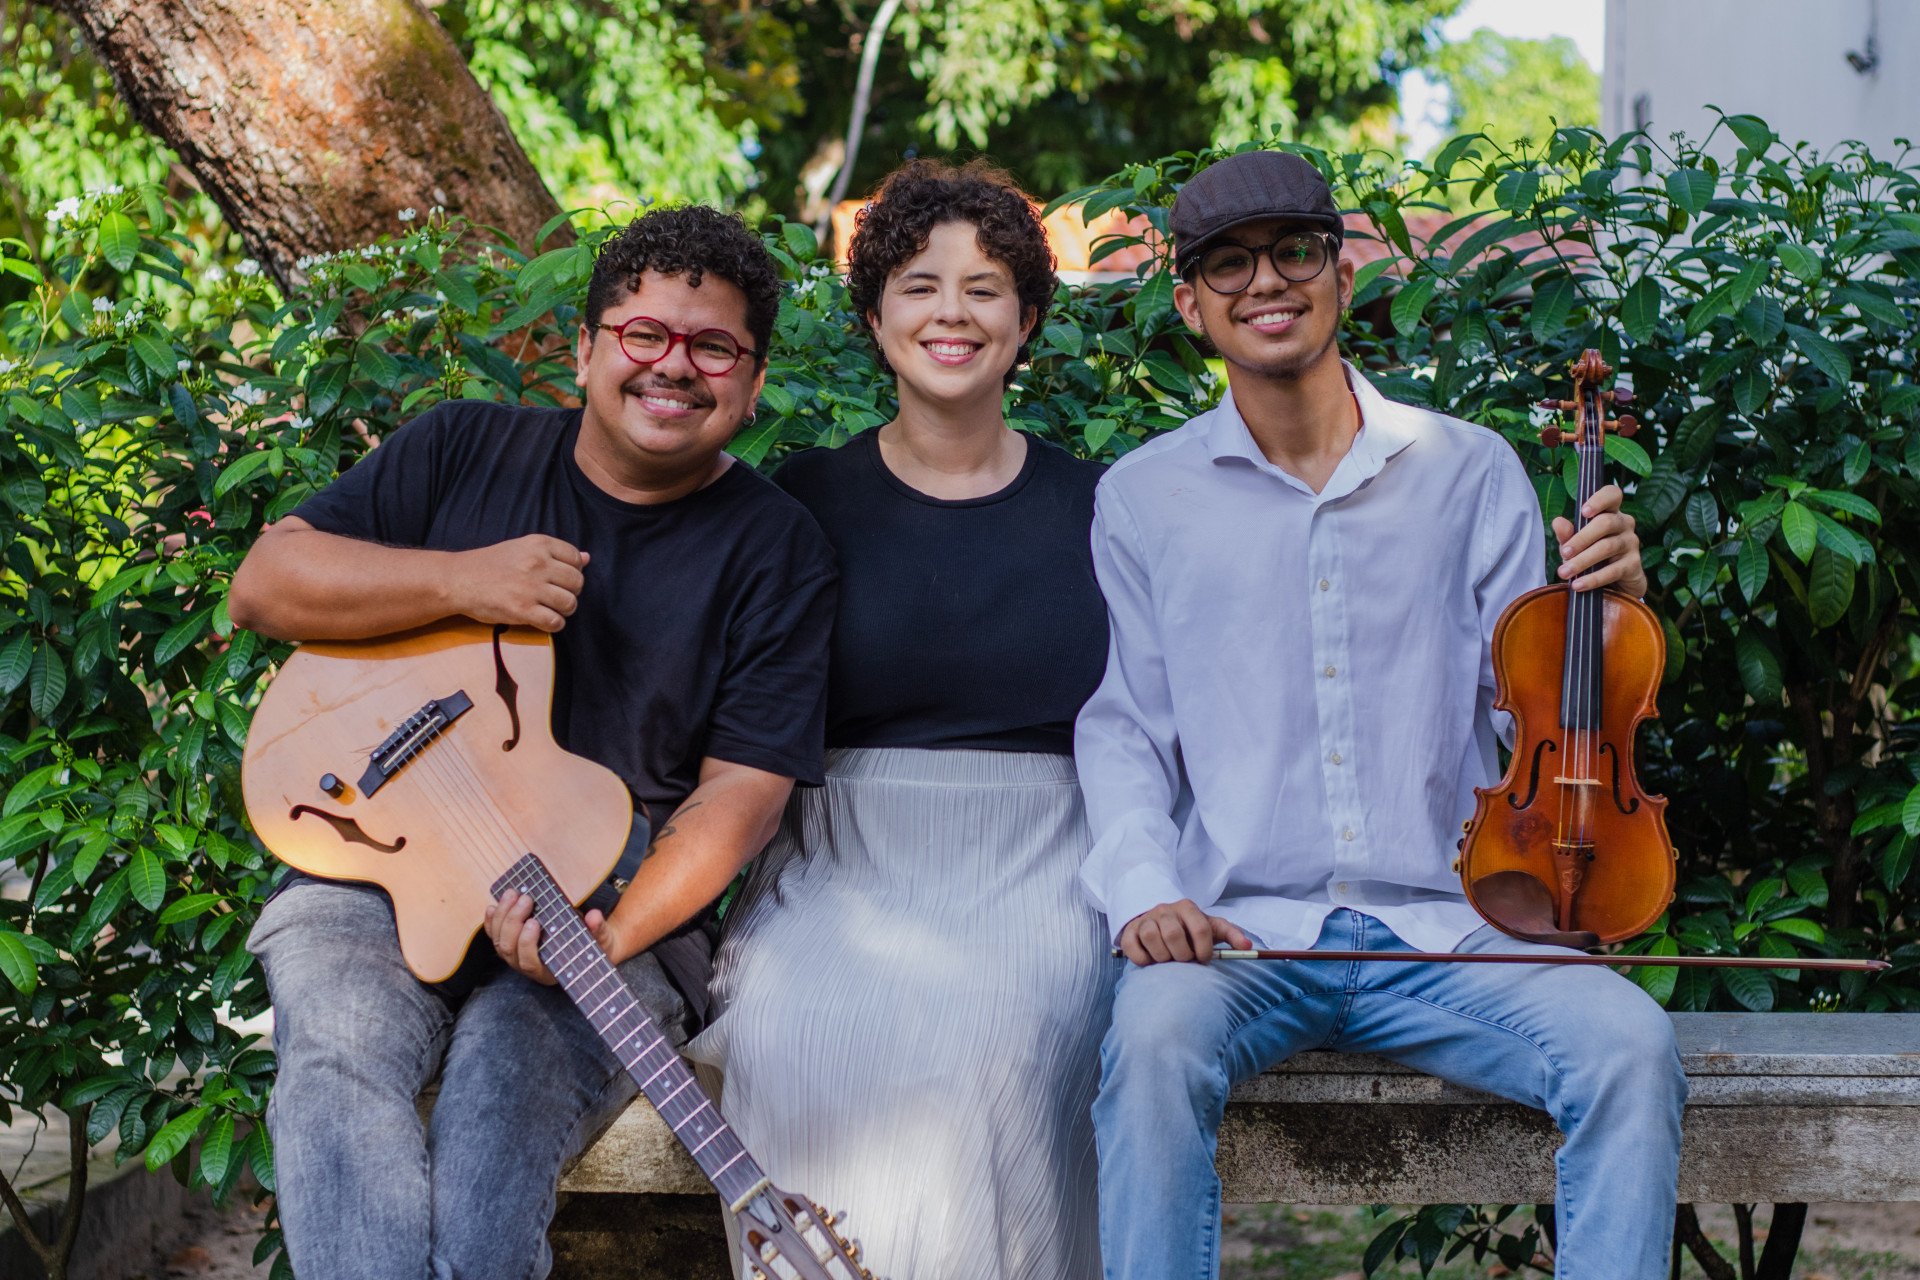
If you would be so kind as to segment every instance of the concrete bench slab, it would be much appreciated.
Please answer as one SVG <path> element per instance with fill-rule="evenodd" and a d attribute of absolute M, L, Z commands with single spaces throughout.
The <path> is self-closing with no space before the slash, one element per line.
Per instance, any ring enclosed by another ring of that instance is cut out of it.
<path fill-rule="evenodd" d="M 1920 1201 L 1920 1014 L 1678 1014 L 1671 1015 L 1691 1090 L 1684 1123 L 1680 1200 L 1691 1203 Z M 1220 1135 L 1218 1163 L 1226 1201 L 1322 1204 L 1425 1203 L 1540 1203 L 1553 1199 L 1555 1152 L 1563 1139 L 1545 1114 L 1369 1056 L 1314 1052 L 1301 1055 L 1235 1088 Z M 711 1188 L 645 1100 L 639 1099 L 611 1125 L 562 1178 L 561 1191 L 571 1194 L 699 1194 Z"/>

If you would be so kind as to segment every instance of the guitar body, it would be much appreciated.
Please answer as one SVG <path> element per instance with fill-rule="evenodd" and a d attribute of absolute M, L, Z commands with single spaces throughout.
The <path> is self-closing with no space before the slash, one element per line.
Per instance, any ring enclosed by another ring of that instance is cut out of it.
<path fill-rule="evenodd" d="M 631 794 L 612 770 L 561 749 L 551 737 L 552 640 L 539 630 L 454 619 L 373 640 L 302 644 L 273 680 L 253 718 L 244 757 L 243 790 L 250 819 L 264 844 L 284 862 L 317 876 L 376 884 L 387 891 L 394 905 L 402 954 L 415 976 L 432 983 L 452 975 L 484 921 L 494 882 L 523 854 L 535 853 L 573 904 L 579 903 L 605 880 L 625 847 L 632 820 Z M 370 759 L 416 712 L 460 693 L 471 702 L 368 790 Z"/>
<path fill-rule="evenodd" d="M 712 1104 L 667 1036 L 642 1007 L 574 908 L 606 879 L 626 845 L 632 822 L 631 794 L 612 770 L 560 749 L 549 732 L 554 655 L 551 638 L 538 630 L 453 619 L 371 640 L 303 644 L 276 675 L 253 719 L 244 758 L 243 790 L 255 832 L 281 860 L 317 876 L 379 884 L 393 899 L 401 953 L 416 976 L 431 983 L 452 975 L 482 924 L 487 907 L 509 888 L 533 898 L 542 959 L 735 1213 L 744 1274 L 780 1280 L 872 1280 L 853 1243 L 836 1230 L 837 1219 L 806 1198 L 774 1186 Z"/>

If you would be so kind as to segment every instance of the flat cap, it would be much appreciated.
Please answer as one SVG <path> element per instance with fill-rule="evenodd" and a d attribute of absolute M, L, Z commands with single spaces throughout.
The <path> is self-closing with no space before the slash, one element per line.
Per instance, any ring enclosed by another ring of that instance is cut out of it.
<path fill-rule="evenodd" d="M 1207 167 L 1184 185 L 1174 203 L 1170 220 L 1177 269 L 1182 271 L 1213 237 L 1243 223 L 1268 218 L 1296 219 L 1318 225 L 1343 241 L 1344 225 L 1323 175 L 1310 161 L 1293 153 L 1265 150 L 1238 153 Z"/>

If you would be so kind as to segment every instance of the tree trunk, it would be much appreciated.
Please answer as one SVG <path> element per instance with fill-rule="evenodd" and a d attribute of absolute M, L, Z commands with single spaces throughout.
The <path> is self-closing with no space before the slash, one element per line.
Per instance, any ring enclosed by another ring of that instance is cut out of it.
<path fill-rule="evenodd" d="M 53 0 L 87 35 L 137 119 L 178 154 L 242 236 L 247 249 L 285 286 L 302 278 L 295 264 L 302 256 L 354 247 L 403 228 L 396 215 L 409 207 L 423 214 L 436 205 L 507 233 L 525 250 L 558 207 L 489 96 L 474 78 L 447 32 L 417 0 Z"/>

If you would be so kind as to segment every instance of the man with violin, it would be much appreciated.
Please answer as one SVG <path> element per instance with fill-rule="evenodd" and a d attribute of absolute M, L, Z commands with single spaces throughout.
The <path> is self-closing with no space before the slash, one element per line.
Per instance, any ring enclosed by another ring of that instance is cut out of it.
<path fill-rule="evenodd" d="M 1230 392 L 1220 406 L 1115 463 L 1099 485 L 1092 543 L 1113 629 L 1107 676 L 1077 720 L 1076 755 L 1095 842 L 1081 877 L 1130 963 L 1118 983 L 1097 1103 L 1102 1247 L 1107 1276 L 1135 1280 L 1218 1276 L 1220 1210 L 1214 1141 L 1231 1085 L 1305 1049 L 1372 1053 L 1549 1111 L 1567 1138 L 1557 1157 L 1556 1274 L 1649 1280 L 1668 1271 L 1685 1081 L 1667 1016 L 1639 987 L 1607 968 L 1436 962 L 1421 953 L 1568 952 L 1500 934 L 1468 904 L 1451 863 L 1475 790 L 1499 779 L 1498 744 L 1511 722 L 1493 709 L 1492 632 L 1507 605 L 1545 580 L 1539 501 L 1513 449 L 1494 431 L 1385 399 L 1338 354 L 1338 318 L 1353 296 L 1353 263 L 1338 256 L 1344 228 L 1321 173 L 1298 156 L 1250 151 L 1212 165 L 1184 188 L 1171 214 L 1180 314 L 1224 359 Z M 1562 583 L 1643 594 L 1638 540 L 1610 485 L 1586 501 L 1582 528 L 1556 519 Z M 1215 959 L 1219 946 L 1389 953 L 1385 958 L 1324 960 Z"/>

